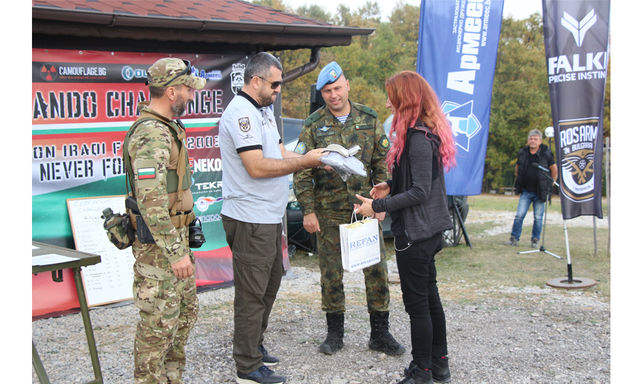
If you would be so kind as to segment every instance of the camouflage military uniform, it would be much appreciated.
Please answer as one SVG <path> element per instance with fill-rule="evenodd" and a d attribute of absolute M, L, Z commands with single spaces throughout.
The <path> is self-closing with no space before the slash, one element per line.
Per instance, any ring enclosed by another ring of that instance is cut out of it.
<path fill-rule="evenodd" d="M 354 194 L 369 196 L 369 192 L 373 185 L 388 180 L 385 157 L 389 147 L 389 142 L 374 110 L 365 106 L 351 102 L 351 111 L 344 125 L 337 120 L 325 106 L 316 111 L 306 119 L 295 152 L 302 154 L 312 149 L 325 147 L 331 144 L 339 144 L 346 148 L 358 145 L 362 148 L 355 156 L 364 164 L 368 177 L 352 175 L 345 182 L 333 171 L 327 171 L 322 168 L 309 169 L 297 172 L 294 176 L 294 185 L 297 198 L 305 214 L 316 213 L 321 231 L 317 233 L 319 260 L 321 272 L 322 310 L 329 313 L 343 313 L 345 309 L 345 300 L 342 280 L 343 272 L 340 249 L 339 225 L 350 222 L 354 203 L 359 203 Z M 383 243 L 381 242 L 382 261 L 363 270 L 365 279 L 368 312 L 388 312 L 389 298 L 388 278 Z"/>
<path fill-rule="evenodd" d="M 140 320 L 137 326 L 134 350 L 135 354 L 134 371 L 135 383 L 182 383 L 182 375 L 185 365 L 185 347 L 189 333 L 196 321 L 198 309 L 195 281 L 195 274 L 186 279 L 177 279 L 170 266 L 188 254 L 196 267 L 194 257 L 188 245 L 188 226 L 176 228 L 170 218 L 169 210 L 177 199 L 177 192 L 167 193 L 167 174 L 178 165 L 179 149 L 168 126 L 157 120 L 161 120 L 183 132 L 175 123 L 155 113 L 147 107 L 143 107 L 141 117 L 154 117 L 139 124 L 131 135 L 125 149 L 130 157 L 134 177 L 133 183 L 140 213 L 153 236 L 155 244 L 143 244 L 136 238 L 132 247 L 135 259 L 133 292 L 135 304 L 140 311 Z M 182 201 L 175 207 L 179 211 L 190 211 L 193 206 L 193 198 L 188 188 L 182 192 Z M 185 177 L 191 178 L 190 170 Z M 184 138 L 184 133 L 177 136 Z"/>

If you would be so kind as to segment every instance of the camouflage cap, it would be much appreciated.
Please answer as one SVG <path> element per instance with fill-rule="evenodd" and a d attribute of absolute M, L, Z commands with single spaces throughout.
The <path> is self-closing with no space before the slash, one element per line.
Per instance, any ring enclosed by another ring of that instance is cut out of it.
<path fill-rule="evenodd" d="M 163 58 L 156 61 L 147 71 L 147 77 L 148 85 L 152 86 L 161 87 L 175 86 L 180 84 L 184 84 L 195 89 L 202 89 L 206 83 L 206 79 L 197 76 L 191 73 L 191 66 L 188 61 L 177 58 Z"/>

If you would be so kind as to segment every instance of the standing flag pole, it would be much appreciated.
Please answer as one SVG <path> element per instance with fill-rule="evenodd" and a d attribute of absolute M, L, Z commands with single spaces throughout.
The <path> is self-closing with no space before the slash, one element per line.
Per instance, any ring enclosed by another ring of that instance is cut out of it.
<path fill-rule="evenodd" d="M 602 129 L 605 83 L 606 83 L 609 46 L 609 0 L 543 0 L 543 19 L 548 80 L 557 155 L 560 166 L 560 193 L 567 254 L 567 278 L 554 279 L 546 284 L 556 287 L 569 288 L 582 288 L 596 284 L 595 280 L 584 278 L 574 278 L 568 238 L 567 220 L 584 215 L 602 217 L 602 175 L 603 137 Z"/>

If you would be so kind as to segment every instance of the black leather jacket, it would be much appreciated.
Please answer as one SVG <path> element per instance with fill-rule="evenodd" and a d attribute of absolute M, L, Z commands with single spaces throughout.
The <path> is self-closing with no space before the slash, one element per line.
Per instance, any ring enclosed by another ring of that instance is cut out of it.
<path fill-rule="evenodd" d="M 388 212 L 392 220 L 391 229 L 395 236 L 405 235 L 410 243 L 428 239 L 445 230 L 452 228 L 452 222 L 448 212 L 443 171 L 438 150 L 440 139 L 429 131 L 426 138 L 424 130 L 409 128 L 404 149 L 399 162 L 394 168 L 392 174 L 392 180 L 387 181 L 392 189 L 388 197 L 374 200 L 372 204 L 373 210 L 377 212 Z"/>

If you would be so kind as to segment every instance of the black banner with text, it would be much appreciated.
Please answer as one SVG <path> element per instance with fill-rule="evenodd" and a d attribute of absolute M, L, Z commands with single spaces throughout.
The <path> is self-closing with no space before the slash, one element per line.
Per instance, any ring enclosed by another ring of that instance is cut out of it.
<path fill-rule="evenodd" d="M 561 202 L 563 218 L 569 219 L 584 215 L 596 216 L 602 219 L 602 169 L 603 135 L 602 131 L 604 96 L 609 52 L 609 0 L 543 0 L 543 18 L 548 80 L 560 181 Z"/>

